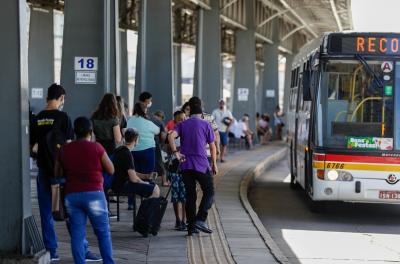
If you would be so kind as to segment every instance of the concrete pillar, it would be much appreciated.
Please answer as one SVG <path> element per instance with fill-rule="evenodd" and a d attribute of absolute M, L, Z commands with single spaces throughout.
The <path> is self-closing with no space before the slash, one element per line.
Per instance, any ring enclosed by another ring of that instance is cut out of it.
<path fill-rule="evenodd" d="M 236 118 L 240 118 L 245 113 L 250 114 L 250 126 L 254 132 L 255 126 L 255 107 L 256 103 L 255 92 L 255 63 L 256 59 L 255 40 L 255 31 L 254 12 L 255 0 L 249 0 L 245 1 L 246 17 L 246 22 L 247 30 L 238 30 L 236 33 L 236 54 L 235 71 L 234 92 L 233 96 L 234 100 L 233 107 L 233 113 Z M 241 92 L 243 96 L 237 96 Z"/>
<path fill-rule="evenodd" d="M 284 102 L 283 109 L 282 109 L 285 114 L 288 112 L 289 100 L 290 90 L 291 80 L 292 62 L 293 64 L 294 55 L 288 54 L 284 57 L 286 57 L 285 71 L 284 90 Z"/>
<path fill-rule="evenodd" d="M 29 93 L 28 82 L 28 22 L 26 1 L 20 0 L 4 0 L 0 9 L 0 31 L 2 38 L 0 42 L 0 120 L 2 120 L 2 128 L 0 134 L 0 209 L 0 263 L 16 263 L 13 261 L 7 262 L 7 258 L 18 258 L 29 253 L 30 245 L 25 220 L 31 217 L 31 198 L 29 163 L 29 140 L 28 129 L 29 125 L 28 106 Z"/>
<path fill-rule="evenodd" d="M 174 47 L 174 98 L 174 106 L 181 106 L 182 104 L 182 51 L 181 44 L 175 44 Z"/>
<path fill-rule="evenodd" d="M 278 44 L 264 44 L 264 65 L 262 97 L 263 98 L 262 103 L 262 109 L 263 113 L 268 113 L 271 118 L 271 124 L 273 127 L 273 120 L 272 116 L 275 109 L 279 102 L 279 71 L 278 67 L 279 67 L 278 57 L 279 55 Z"/>
<path fill-rule="evenodd" d="M 263 75 L 264 67 L 261 65 L 257 65 L 256 67 L 257 71 L 257 75 L 256 79 L 258 79 L 258 84 L 256 81 L 256 90 L 255 94 L 256 98 L 256 112 L 260 113 L 261 114 L 263 94 Z"/>
<path fill-rule="evenodd" d="M 80 115 L 90 116 L 99 102 L 105 92 L 115 92 L 115 83 L 113 86 L 114 77 L 111 77 L 114 65 L 111 54 L 116 50 L 111 48 L 111 32 L 114 32 L 112 15 L 114 12 L 111 7 L 113 6 L 111 0 L 98 1 L 96 0 L 68 0 L 65 3 L 64 15 L 65 14 L 62 61 L 61 76 L 61 83 L 67 91 L 65 110 L 74 118 Z M 98 68 L 96 72 L 96 84 L 78 84 L 75 82 L 74 57 L 98 57 Z"/>
<path fill-rule="evenodd" d="M 46 95 L 47 89 L 54 81 L 54 39 L 53 16 L 53 11 L 48 10 L 36 9 L 32 8 L 30 15 L 29 44 L 29 58 L 28 63 L 30 76 L 29 77 L 29 91 L 30 105 L 34 113 L 38 113 L 45 107 L 46 101 Z"/>
<path fill-rule="evenodd" d="M 211 10 L 199 9 L 198 8 L 197 39 L 194 84 L 194 95 L 201 97 L 205 104 L 205 110 L 209 112 L 216 108 L 219 99 L 223 97 L 222 78 L 221 40 L 220 17 L 219 0 L 211 0 L 210 2 Z"/>
<path fill-rule="evenodd" d="M 119 43 L 120 41 L 120 51 L 119 49 L 120 55 L 120 94 L 124 99 L 126 103 L 128 103 L 130 98 L 129 97 L 129 86 L 128 79 L 129 81 L 128 66 L 128 59 L 127 38 L 127 31 L 125 30 L 120 30 L 119 34 L 120 36 Z"/>
<path fill-rule="evenodd" d="M 138 45 L 138 56 L 137 73 L 136 77 L 135 97 L 137 98 L 140 93 L 144 91 L 150 92 L 153 96 L 153 103 L 152 110 L 161 109 L 165 111 L 167 119 L 172 116 L 173 106 L 173 65 L 172 42 L 172 0 L 141 0 L 141 9 Z"/>

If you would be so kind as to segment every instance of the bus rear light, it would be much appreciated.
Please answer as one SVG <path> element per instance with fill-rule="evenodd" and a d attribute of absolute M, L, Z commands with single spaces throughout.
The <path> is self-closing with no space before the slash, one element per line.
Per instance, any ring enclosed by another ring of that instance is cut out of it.
<path fill-rule="evenodd" d="M 317 172 L 317 178 L 323 180 L 325 179 L 325 170 L 321 169 L 318 169 Z"/>

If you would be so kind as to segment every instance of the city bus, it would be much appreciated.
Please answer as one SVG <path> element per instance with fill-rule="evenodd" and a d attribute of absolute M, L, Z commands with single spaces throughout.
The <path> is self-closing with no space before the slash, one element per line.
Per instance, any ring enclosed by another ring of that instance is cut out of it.
<path fill-rule="evenodd" d="M 304 47 L 294 59 L 292 66 L 290 94 L 287 112 L 287 120 L 290 173 L 290 187 L 300 186 L 305 191 L 313 208 L 319 208 L 328 201 L 338 201 L 360 203 L 385 203 L 396 204 L 400 203 L 400 61 L 400 34 L 392 33 L 369 33 L 344 32 L 340 33 L 328 33 Z"/>

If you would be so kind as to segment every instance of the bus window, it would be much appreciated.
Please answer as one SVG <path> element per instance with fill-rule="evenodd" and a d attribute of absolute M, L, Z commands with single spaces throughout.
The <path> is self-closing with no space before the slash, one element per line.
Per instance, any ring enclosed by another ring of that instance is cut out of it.
<path fill-rule="evenodd" d="M 381 65 L 385 62 L 381 61 L 368 61 L 369 66 L 377 77 L 376 79 L 359 61 L 341 60 L 332 60 L 327 63 L 325 72 L 323 72 L 323 77 L 320 94 L 321 94 L 320 102 L 322 105 L 323 113 L 317 122 L 322 122 L 323 142 L 324 146 L 336 148 L 382 150 L 389 150 L 393 149 L 393 129 L 394 115 L 393 92 L 393 72 L 382 73 Z M 382 82 L 384 87 L 379 86 Z M 385 74 L 389 77 L 383 78 Z"/>

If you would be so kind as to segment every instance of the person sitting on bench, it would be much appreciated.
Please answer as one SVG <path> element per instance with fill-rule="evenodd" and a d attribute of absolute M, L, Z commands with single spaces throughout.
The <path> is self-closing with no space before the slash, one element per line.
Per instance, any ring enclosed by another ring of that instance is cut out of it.
<path fill-rule="evenodd" d="M 156 198 L 160 196 L 160 189 L 155 183 L 142 180 L 135 171 L 134 162 L 131 152 L 137 143 L 139 138 L 139 133 L 135 129 L 127 128 L 124 134 L 125 140 L 125 144 L 116 149 L 114 153 L 113 163 L 115 168 L 114 179 L 112 185 L 112 191 L 117 193 L 121 193 L 130 194 L 128 193 L 136 194 L 142 197 L 147 198 Z"/>

